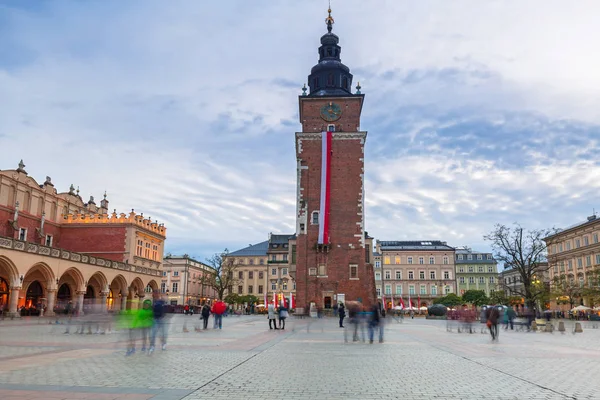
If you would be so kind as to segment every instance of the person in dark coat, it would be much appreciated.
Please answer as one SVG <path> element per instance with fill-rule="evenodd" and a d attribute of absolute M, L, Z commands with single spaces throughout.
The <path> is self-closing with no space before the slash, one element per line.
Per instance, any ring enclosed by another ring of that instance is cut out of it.
<path fill-rule="evenodd" d="M 203 329 L 206 330 L 208 325 L 209 315 L 210 317 L 210 307 L 205 303 L 202 308 L 201 311 L 201 317 L 203 321 Z"/>
<path fill-rule="evenodd" d="M 497 306 L 492 306 L 494 307 L 489 307 L 486 311 L 487 325 L 490 331 L 491 336 L 493 341 L 498 339 L 498 326 L 499 312 Z"/>
<path fill-rule="evenodd" d="M 343 325 L 343 321 L 346 315 L 344 303 L 340 303 L 338 307 L 339 323 L 339 327 L 341 328 L 345 327 Z"/>

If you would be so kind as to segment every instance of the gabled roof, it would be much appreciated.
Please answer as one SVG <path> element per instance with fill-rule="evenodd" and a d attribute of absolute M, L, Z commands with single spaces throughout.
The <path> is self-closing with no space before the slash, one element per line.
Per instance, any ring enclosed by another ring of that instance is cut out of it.
<path fill-rule="evenodd" d="M 230 253 L 229 252 L 228 256 L 266 256 L 269 244 L 269 241 L 264 241 L 247 247 Z"/>

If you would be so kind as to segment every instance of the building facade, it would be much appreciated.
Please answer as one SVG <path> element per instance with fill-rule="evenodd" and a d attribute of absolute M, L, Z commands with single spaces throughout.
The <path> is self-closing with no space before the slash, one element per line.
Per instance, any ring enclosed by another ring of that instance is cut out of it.
<path fill-rule="evenodd" d="M 293 255 L 295 237 L 290 234 L 270 234 L 268 240 L 235 251 L 228 254 L 228 259 L 232 259 L 235 266 L 236 282 L 232 290 L 239 295 L 253 295 L 259 298 L 259 304 L 266 304 L 271 303 L 278 304 L 285 299 L 289 301 L 290 295 L 295 300 L 296 284 L 291 272 L 291 262 Z"/>
<path fill-rule="evenodd" d="M 600 218 L 592 214 L 586 221 L 578 223 L 544 239 L 547 246 L 550 279 L 563 276 L 569 281 L 578 283 L 582 287 L 598 288 L 597 273 L 600 266 Z M 592 305 L 590 297 L 584 296 L 579 300 L 586 306 Z"/>
<path fill-rule="evenodd" d="M 380 290 L 379 299 L 389 308 L 403 304 L 408 307 L 410 303 L 414 307 L 430 306 L 436 298 L 452 293 L 456 293 L 455 268 L 455 249 L 441 241 L 376 241 L 376 253 L 380 255 L 382 262 L 381 268 L 375 268 L 375 280 Z"/>
<path fill-rule="evenodd" d="M 179 256 L 167 255 L 163 261 L 163 270 L 160 291 L 166 293 L 169 305 L 183 305 L 198 306 L 207 303 L 211 303 L 217 298 L 217 294 L 212 286 L 208 285 L 208 275 L 213 275 L 217 273 L 214 268 L 206 264 L 192 258 L 187 255 Z"/>
<path fill-rule="evenodd" d="M 488 296 L 498 288 L 498 279 L 497 262 L 491 253 L 485 253 L 479 252 L 466 248 L 457 248 L 455 252 L 455 257 L 456 275 L 458 294 L 462 295 L 469 290 L 483 290 Z"/>
<path fill-rule="evenodd" d="M 297 188 L 296 239 L 296 256 L 295 273 L 298 307 L 307 308 L 313 305 L 324 308 L 331 308 L 335 301 L 360 300 L 367 306 L 375 301 L 375 289 L 371 259 L 372 248 L 367 251 L 364 217 L 364 149 L 367 133 L 361 130 L 361 114 L 364 98 L 358 84 L 354 94 L 351 90 L 353 77 L 348 67 L 341 63 L 339 39 L 332 31 L 334 21 L 330 11 L 326 20 L 328 32 L 322 36 L 318 63 L 313 67 L 303 94 L 299 96 L 299 114 L 302 131 L 296 133 Z"/>
<path fill-rule="evenodd" d="M 105 194 L 98 208 L 92 196 L 85 204 L 72 184 L 68 192 L 58 193 L 48 176 L 41 186 L 25 170 L 22 160 L 16 170 L 0 170 L 0 307 L 11 315 L 15 315 L 20 307 L 37 314 L 43 307 L 50 314 L 70 301 L 83 312 L 84 304 L 97 304 L 106 309 L 121 309 L 130 304 L 137 304 L 153 290 L 158 290 L 158 283 L 162 274 L 162 258 L 166 229 L 163 225 L 135 213 L 108 213 L 108 201 Z"/>

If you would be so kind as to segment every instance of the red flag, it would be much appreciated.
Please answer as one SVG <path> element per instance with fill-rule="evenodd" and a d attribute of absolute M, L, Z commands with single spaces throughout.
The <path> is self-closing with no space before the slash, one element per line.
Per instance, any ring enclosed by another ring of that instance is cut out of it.
<path fill-rule="evenodd" d="M 405 304 L 402 297 L 400 299 L 400 303 L 403 309 L 404 307 L 405 309 Z"/>

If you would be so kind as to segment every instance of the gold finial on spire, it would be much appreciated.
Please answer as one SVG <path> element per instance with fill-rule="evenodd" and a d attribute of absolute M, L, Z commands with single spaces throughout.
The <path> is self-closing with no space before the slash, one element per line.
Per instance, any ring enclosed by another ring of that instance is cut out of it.
<path fill-rule="evenodd" d="M 331 15 L 331 1 L 329 1 L 328 16 L 325 20 L 327 27 L 328 32 L 331 32 L 332 30 L 332 25 L 334 24 L 334 20 L 332 16 Z"/>

